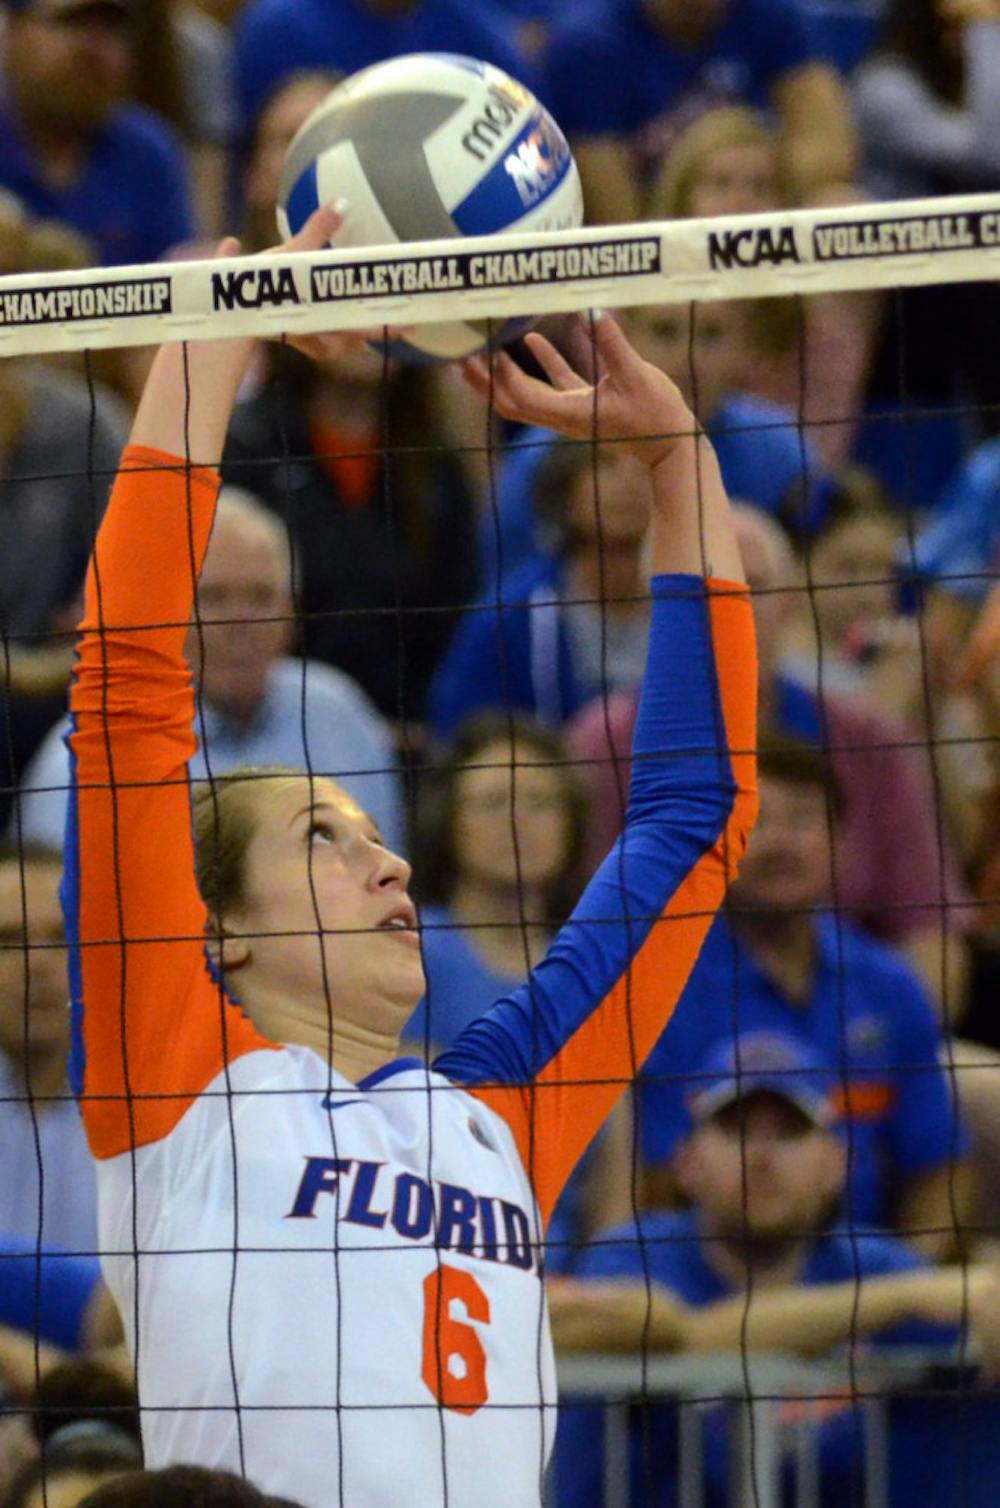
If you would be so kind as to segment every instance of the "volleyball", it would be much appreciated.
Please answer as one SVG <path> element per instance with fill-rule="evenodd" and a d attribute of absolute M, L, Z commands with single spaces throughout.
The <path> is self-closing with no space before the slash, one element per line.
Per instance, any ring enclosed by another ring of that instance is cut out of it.
<path fill-rule="evenodd" d="M 283 238 L 295 233 L 319 205 L 345 198 L 352 207 L 331 245 L 347 249 L 506 232 L 540 232 L 578 227 L 583 221 L 582 189 L 569 146 L 555 121 L 530 91 L 492 64 L 457 55 L 411 54 L 380 63 L 356 73 L 335 87 L 304 123 L 288 148 L 279 189 L 278 222 Z M 458 359 L 483 348 L 488 340 L 504 344 L 530 326 L 532 319 L 511 319 L 491 332 L 486 321 L 473 320 L 415 327 L 405 340 L 393 342 L 393 352 L 409 360 Z"/>

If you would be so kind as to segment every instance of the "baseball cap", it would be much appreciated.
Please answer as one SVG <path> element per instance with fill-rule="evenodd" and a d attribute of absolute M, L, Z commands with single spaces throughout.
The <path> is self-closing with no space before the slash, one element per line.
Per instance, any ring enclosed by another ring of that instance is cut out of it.
<path fill-rule="evenodd" d="M 717 1044 L 702 1062 L 695 1085 L 687 1099 L 688 1112 L 695 1123 L 704 1122 L 730 1104 L 756 1093 L 768 1092 L 779 1096 L 800 1110 L 805 1117 L 818 1127 L 831 1128 L 836 1120 L 835 1100 L 836 1080 L 829 1066 L 806 1044 L 787 1033 L 757 1031 L 743 1033 Z"/>

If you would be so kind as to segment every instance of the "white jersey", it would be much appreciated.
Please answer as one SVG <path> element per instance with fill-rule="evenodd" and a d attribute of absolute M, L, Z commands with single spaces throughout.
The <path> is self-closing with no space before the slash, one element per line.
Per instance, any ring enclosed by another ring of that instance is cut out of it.
<path fill-rule="evenodd" d="M 405 1059 L 365 1088 L 336 1077 L 310 1049 L 293 1047 L 243 1056 L 200 1097 L 165 1138 L 136 1152 L 100 1163 L 101 1241 L 108 1283 L 123 1315 L 137 1365 L 147 1464 L 193 1461 L 243 1473 L 263 1489 L 313 1508 L 399 1506 L 403 1489 L 418 1504 L 530 1505 L 537 1502 L 554 1426 L 554 1368 L 540 1277 L 538 1212 L 507 1123 L 482 1102 Z"/>

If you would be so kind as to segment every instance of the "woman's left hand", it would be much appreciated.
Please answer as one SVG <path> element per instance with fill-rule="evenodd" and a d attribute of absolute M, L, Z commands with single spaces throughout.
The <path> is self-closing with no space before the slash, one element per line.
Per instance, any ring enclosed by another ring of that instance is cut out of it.
<path fill-rule="evenodd" d="M 545 337 L 532 331 L 524 341 L 550 381 L 544 382 L 525 373 L 505 351 L 470 358 L 461 365 L 466 381 L 503 417 L 529 424 L 546 426 L 572 438 L 621 441 L 652 469 L 669 455 L 681 437 L 691 437 L 698 427 L 677 386 L 660 370 L 639 356 L 616 321 L 605 313 L 595 321 L 580 315 L 581 331 L 592 341 L 597 382 L 582 377 Z"/>

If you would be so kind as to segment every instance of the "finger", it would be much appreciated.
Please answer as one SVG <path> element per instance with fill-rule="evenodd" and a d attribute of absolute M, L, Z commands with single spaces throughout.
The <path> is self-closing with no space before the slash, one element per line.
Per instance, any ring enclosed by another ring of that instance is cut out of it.
<path fill-rule="evenodd" d="M 585 382 L 558 350 L 547 338 L 536 332 L 531 332 L 525 338 L 525 343 L 554 386 L 562 391 L 586 386 Z"/>
<path fill-rule="evenodd" d="M 217 245 L 214 252 L 214 258 L 232 257 L 238 256 L 242 249 L 240 240 L 233 236 L 225 236 Z"/>
<path fill-rule="evenodd" d="M 592 326 L 593 338 L 598 360 L 603 362 L 607 372 L 627 380 L 630 375 L 636 374 L 643 365 L 642 359 L 631 344 L 617 320 L 604 311 L 595 311 L 599 316 L 594 319 Z"/>
<path fill-rule="evenodd" d="M 281 249 L 286 252 L 312 250 L 317 250 L 325 246 L 340 227 L 344 220 L 347 207 L 346 201 L 338 201 L 337 206 L 327 204 L 319 206 L 309 217 L 300 229 Z"/>

